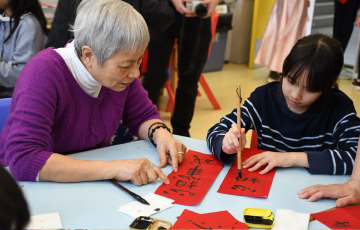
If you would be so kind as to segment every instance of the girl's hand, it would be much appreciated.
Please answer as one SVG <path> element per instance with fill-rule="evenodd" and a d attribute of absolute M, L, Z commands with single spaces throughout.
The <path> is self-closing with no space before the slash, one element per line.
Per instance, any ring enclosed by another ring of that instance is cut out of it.
<path fill-rule="evenodd" d="M 166 184 L 170 184 L 170 181 L 160 168 L 152 163 L 146 158 L 140 158 L 142 159 L 119 160 L 108 162 L 111 164 L 111 168 L 115 170 L 115 174 L 113 178 L 120 181 L 126 181 L 130 180 L 133 184 L 138 185 L 147 184 L 159 178 Z"/>
<path fill-rule="evenodd" d="M 184 160 L 187 149 L 185 145 L 179 141 L 178 141 L 173 137 L 171 133 L 164 129 L 159 129 L 155 131 L 154 140 L 157 145 L 157 149 L 159 153 L 160 159 L 160 167 L 165 167 L 167 163 L 171 164 L 175 173 L 178 171 L 178 164 L 181 164 Z"/>
<path fill-rule="evenodd" d="M 347 183 L 343 184 L 320 185 L 316 185 L 308 187 L 298 192 L 299 197 L 303 199 L 308 198 L 308 201 L 311 202 L 315 201 L 320 198 L 325 197 L 336 198 L 340 198 L 336 202 L 336 207 L 342 207 L 351 204 L 355 204 L 360 202 L 360 182 L 354 179 L 350 178 L 350 179 Z"/>
<path fill-rule="evenodd" d="M 241 150 L 244 149 L 245 146 L 247 141 L 246 140 L 245 130 L 243 127 L 241 130 L 241 134 L 240 136 L 240 131 L 238 130 L 237 125 L 238 124 L 234 123 L 226 134 L 223 140 L 222 147 L 222 151 L 228 154 L 232 154 L 237 153 L 240 149 L 238 138 L 241 136 L 242 140 L 241 142 L 242 146 L 241 145 Z"/>
<path fill-rule="evenodd" d="M 263 166 L 266 166 L 264 170 L 263 170 L 258 174 L 265 174 L 275 167 L 290 167 L 294 166 L 296 161 L 296 165 L 305 167 L 309 167 L 308 165 L 307 158 L 307 154 L 304 152 L 273 152 L 267 151 L 269 152 L 264 152 L 253 156 L 249 158 L 244 162 L 242 163 L 242 167 L 245 168 L 250 168 L 247 170 L 251 172 L 257 170 Z"/>

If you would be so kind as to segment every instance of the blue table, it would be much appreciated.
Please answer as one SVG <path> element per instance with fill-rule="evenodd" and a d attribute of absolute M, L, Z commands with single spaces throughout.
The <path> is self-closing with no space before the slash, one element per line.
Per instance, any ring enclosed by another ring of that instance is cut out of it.
<path fill-rule="evenodd" d="M 22 190 L 28 202 L 31 215 L 45 214 L 59 212 L 63 228 L 72 229 L 80 228 L 93 229 L 128 229 L 133 218 L 117 211 L 119 207 L 134 200 L 130 196 L 119 189 L 108 181 L 97 181 L 93 182 L 71 183 L 37 182 L 19 182 L 19 186 L 24 185 Z M 221 194 L 216 192 L 228 172 L 229 166 L 224 167 L 210 188 L 207 194 L 199 204 L 194 206 L 174 205 L 176 206 L 152 216 L 175 223 L 178 216 L 186 209 L 200 213 L 204 213 L 227 210 L 238 220 L 243 221 L 242 214 L 244 209 L 248 207 L 264 208 L 272 210 L 275 215 L 276 209 L 289 209 L 302 213 L 314 213 L 335 207 L 335 199 L 323 199 L 313 203 L 298 198 L 297 192 L 308 186 L 316 184 L 345 183 L 349 178 L 348 176 L 310 175 L 304 168 L 277 169 L 268 199 Z M 154 163 L 159 164 L 159 159 L 157 151 L 148 141 L 138 141 L 120 145 L 69 155 L 77 159 L 90 160 L 100 159 L 105 160 L 128 159 L 146 157 Z M 148 185 L 138 186 L 133 185 L 129 182 L 120 182 L 132 191 L 142 196 L 155 191 L 163 183 L 159 180 Z M 183 142 L 189 149 L 210 154 L 205 141 L 178 136 L 174 137 Z M 309 223 L 309 229 L 327 229 L 326 226 L 317 221 Z M 164 173 L 169 174 L 173 168 L 169 165 L 163 168 Z"/>

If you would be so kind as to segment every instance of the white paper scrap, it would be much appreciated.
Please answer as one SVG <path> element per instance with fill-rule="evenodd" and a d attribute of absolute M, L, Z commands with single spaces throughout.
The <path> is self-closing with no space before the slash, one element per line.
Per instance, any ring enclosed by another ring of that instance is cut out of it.
<path fill-rule="evenodd" d="M 60 217 L 59 213 L 52 213 L 48 214 L 36 215 L 30 217 L 30 221 L 28 225 L 24 228 L 27 229 L 57 229 L 62 228 L 61 220 Z"/>
<path fill-rule="evenodd" d="M 151 205 L 146 205 L 136 201 L 126 204 L 120 207 L 118 210 L 119 211 L 135 218 L 139 216 L 151 216 L 151 215 L 164 210 L 173 206 L 172 204 L 174 200 L 152 193 L 142 197 Z"/>
<path fill-rule="evenodd" d="M 281 209 L 277 209 L 276 214 L 274 220 L 273 230 L 287 229 L 288 230 L 304 230 L 308 229 L 310 214 L 304 213 L 298 213 L 291 210 Z"/>

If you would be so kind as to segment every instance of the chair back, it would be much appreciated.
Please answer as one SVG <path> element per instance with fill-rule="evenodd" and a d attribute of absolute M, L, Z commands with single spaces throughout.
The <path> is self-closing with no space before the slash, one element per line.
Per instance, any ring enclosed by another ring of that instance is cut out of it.
<path fill-rule="evenodd" d="M 0 133 L 5 125 L 7 119 L 9 115 L 10 106 L 11 102 L 11 98 L 2 98 L 4 99 L 0 99 Z"/>

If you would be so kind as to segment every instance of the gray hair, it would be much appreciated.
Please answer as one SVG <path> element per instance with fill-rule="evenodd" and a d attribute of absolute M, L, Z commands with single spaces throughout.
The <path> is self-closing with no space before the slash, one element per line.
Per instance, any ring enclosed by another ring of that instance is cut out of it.
<path fill-rule="evenodd" d="M 150 40 L 149 32 L 145 21 L 141 15 L 130 5 L 120 0 L 83 0 L 77 8 L 77 14 L 74 25 L 72 29 L 75 39 L 74 43 L 76 52 L 80 56 L 82 56 L 82 47 L 87 44 L 93 51 L 97 58 L 99 66 L 102 66 L 108 58 L 113 56 L 118 51 L 129 54 L 133 54 L 145 50 Z"/>

